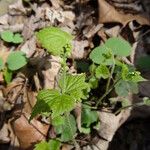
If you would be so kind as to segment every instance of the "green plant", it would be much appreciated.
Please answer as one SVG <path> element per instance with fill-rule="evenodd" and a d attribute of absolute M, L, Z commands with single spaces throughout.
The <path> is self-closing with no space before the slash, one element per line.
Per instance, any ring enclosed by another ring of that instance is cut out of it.
<path fill-rule="evenodd" d="M 71 51 L 71 44 L 72 36 L 58 28 L 53 27 L 49 27 L 41 30 L 37 33 L 36 34 L 38 40 L 42 47 L 47 49 L 49 53 L 55 55 L 60 56 L 62 60 L 61 63 L 61 69 L 58 82 L 58 87 L 55 89 L 43 90 L 39 92 L 37 98 L 37 102 L 33 109 L 33 111 L 31 115 L 30 120 L 38 114 L 47 113 L 45 112 L 50 112 L 52 121 L 54 126 L 55 126 L 56 132 L 56 133 L 61 135 L 59 140 L 63 141 L 64 142 L 69 141 L 73 141 L 75 145 L 77 145 L 75 140 L 74 139 L 76 135 L 76 130 L 77 130 L 74 116 L 69 113 L 75 108 L 77 103 L 82 101 L 80 100 L 85 97 L 84 92 L 84 90 L 88 88 L 88 84 L 85 81 L 85 74 L 77 74 L 73 75 L 68 73 L 68 68 L 66 62 L 68 56 L 70 55 Z"/>
<path fill-rule="evenodd" d="M 35 116 L 39 114 L 48 116 L 51 120 L 51 125 L 53 125 L 57 136 L 56 140 L 62 142 L 68 142 L 73 143 L 78 150 L 78 145 L 75 139 L 78 132 L 88 134 L 91 132 L 91 128 L 97 129 L 99 125 L 99 119 L 97 111 L 100 105 L 106 104 L 106 100 L 110 100 L 110 102 L 118 97 L 123 101 L 122 105 L 125 107 L 127 106 L 127 96 L 131 93 L 138 93 L 138 82 L 145 81 L 145 80 L 137 70 L 131 65 L 129 65 L 123 61 L 122 57 L 126 57 L 130 55 L 131 51 L 131 47 L 128 42 L 120 38 L 110 38 L 102 45 L 93 49 L 90 55 L 90 59 L 92 60 L 92 64 L 89 68 L 88 77 L 85 73 L 75 74 L 69 74 L 68 72 L 67 59 L 71 53 L 71 49 L 72 36 L 56 27 L 48 27 L 43 29 L 36 33 L 37 38 L 42 47 L 46 49 L 49 53 L 53 55 L 60 56 L 61 60 L 61 67 L 57 83 L 58 86 L 54 89 L 44 89 L 38 92 L 37 101 L 34 107 L 29 120 L 32 120 Z M 79 101 L 82 107 L 81 120 L 81 127 L 77 130 L 76 120 L 72 112 L 72 111 L 76 106 Z M 92 93 L 91 89 L 96 89 L 98 92 L 101 81 L 106 81 L 104 93 L 103 94 L 99 93 L 100 97 L 96 98 Z M 43 148 L 49 146 L 49 144 L 43 141 L 42 144 L 37 144 L 35 148 L 41 147 Z M 111 92 L 114 91 L 117 97 L 111 97 Z M 82 69 L 87 71 L 87 65 Z M 90 102 L 94 100 L 95 104 Z M 46 145 L 43 144 L 46 143 Z"/>
<path fill-rule="evenodd" d="M 11 43 L 18 44 L 23 42 L 23 39 L 19 33 L 14 34 L 13 32 L 8 30 L 9 31 L 3 31 L 1 34 L 2 41 L 3 40 L 6 42 Z"/>
<path fill-rule="evenodd" d="M 143 81 L 147 81 L 141 76 L 140 72 L 135 70 L 134 66 L 129 65 L 124 62 L 122 58 L 122 57 L 126 57 L 130 55 L 131 51 L 131 47 L 129 43 L 126 41 L 120 38 L 110 38 L 101 46 L 97 47 L 91 52 L 90 57 L 90 58 L 93 62 L 92 66 L 91 67 L 91 78 L 90 77 L 89 83 L 91 84 L 91 88 L 97 88 L 99 84 L 94 85 L 94 87 L 91 83 L 91 79 L 92 78 L 93 81 L 93 77 L 97 82 L 94 83 L 100 82 L 101 78 L 107 80 L 105 93 L 100 97 L 96 103 L 96 106 L 103 102 L 103 101 L 114 88 L 117 95 L 123 98 L 127 97 L 130 93 L 138 93 L 138 84 L 136 83 Z"/>
<path fill-rule="evenodd" d="M 9 83 L 11 81 L 13 72 L 21 68 L 27 64 L 27 59 L 25 55 L 26 54 L 20 51 L 13 51 L 15 52 L 10 52 L 10 54 L 8 56 L 5 65 L 2 59 L 1 57 L 0 60 L 0 70 L 3 71 L 5 81 L 7 82 L 5 83 Z"/>
<path fill-rule="evenodd" d="M 36 144 L 34 150 L 59 150 L 60 149 L 60 145 L 61 145 L 59 141 L 53 140 L 48 141 L 50 142 L 42 141 L 40 143 Z"/>

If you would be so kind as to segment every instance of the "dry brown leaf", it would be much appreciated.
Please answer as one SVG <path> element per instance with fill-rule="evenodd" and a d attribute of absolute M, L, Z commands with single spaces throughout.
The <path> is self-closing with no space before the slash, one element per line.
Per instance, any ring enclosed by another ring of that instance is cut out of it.
<path fill-rule="evenodd" d="M 100 137 L 104 138 L 102 139 L 100 139 L 96 145 L 101 149 L 103 150 L 107 150 L 109 145 L 109 141 L 110 143 L 117 130 L 128 118 L 130 114 L 130 111 L 132 110 L 127 109 L 129 110 L 122 111 L 119 115 L 115 116 L 114 114 L 105 112 L 100 112 L 99 115 L 100 121 L 101 123 L 99 133 Z"/>
<path fill-rule="evenodd" d="M 51 61 L 50 59 L 51 63 L 51 68 L 47 69 L 48 70 L 43 70 L 42 73 L 44 77 L 44 82 L 43 80 L 44 84 L 44 88 L 49 89 L 50 87 L 50 89 L 55 87 L 55 83 L 56 79 L 57 76 L 61 66 L 59 62 L 60 62 L 60 57 L 54 56 L 53 55 Z"/>
<path fill-rule="evenodd" d="M 23 1 L 21 0 L 17 0 L 16 2 L 10 5 L 9 6 L 9 13 L 12 15 L 17 15 L 26 14 L 26 10 L 24 6 L 23 5 Z"/>
<path fill-rule="evenodd" d="M 38 121 L 34 119 L 32 120 L 30 124 L 29 124 L 28 120 L 30 116 L 27 114 L 22 114 L 20 117 L 12 122 L 12 127 L 16 136 L 17 136 L 20 144 L 20 147 L 25 149 L 26 148 L 32 147 L 33 145 L 34 144 L 42 140 L 45 140 L 49 127 L 48 125 L 45 125 Z"/>
<path fill-rule="evenodd" d="M 106 29 L 105 32 L 109 37 L 117 37 L 119 33 L 120 29 L 120 27 L 121 26 L 117 25 L 116 26 L 109 29 Z"/>
<path fill-rule="evenodd" d="M 24 52 L 29 59 L 35 52 L 36 50 L 36 39 L 37 38 L 33 37 L 31 38 L 29 39 L 31 40 L 28 40 L 24 43 L 20 49 L 20 51 Z"/>
<path fill-rule="evenodd" d="M 0 56 L 3 60 L 4 65 L 5 64 L 7 60 L 8 54 L 9 56 L 10 50 L 9 52 L 5 46 L 1 44 Z"/>
<path fill-rule="evenodd" d="M 146 18 L 140 15 L 124 14 L 120 12 L 119 12 L 112 6 L 104 0 L 98 0 L 99 6 L 99 22 L 102 23 L 110 23 L 114 22 L 116 23 L 120 23 L 124 26 L 131 21 L 135 20 L 141 25 L 150 25 L 150 20 L 149 20 Z"/>
<path fill-rule="evenodd" d="M 62 144 L 62 149 L 60 150 L 70 150 L 74 147 L 73 146 L 65 144 L 63 146 Z"/>
<path fill-rule="evenodd" d="M 84 29 L 83 32 L 83 33 L 86 38 L 90 38 L 94 36 L 103 26 L 103 24 L 99 24 L 97 25 L 93 25 L 91 28 L 90 26 Z"/>
<path fill-rule="evenodd" d="M 76 117 L 77 126 L 80 132 L 81 130 L 81 114 L 82 110 L 81 103 L 78 103 L 75 109 L 74 108 L 74 112 Z"/>
<path fill-rule="evenodd" d="M 6 143 L 10 142 L 9 133 L 8 129 L 8 125 L 6 124 L 4 124 L 2 128 L 0 130 L 0 143 Z"/>
<path fill-rule="evenodd" d="M 8 23 L 8 18 L 9 18 L 8 14 L 6 14 L 1 16 L 0 17 L 0 24 L 5 25 L 9 24 Z"/>
<path fill-rule="evenodd" d="M 72 52 L 72 57 L 75 59 L 80 59 L 84 58 L 85 48 L 89 46 L 89 44 L 88 40 L 83 40 L 79 41 L 75 40 L 73 42 L 73 46 L 74 48 Z"/>

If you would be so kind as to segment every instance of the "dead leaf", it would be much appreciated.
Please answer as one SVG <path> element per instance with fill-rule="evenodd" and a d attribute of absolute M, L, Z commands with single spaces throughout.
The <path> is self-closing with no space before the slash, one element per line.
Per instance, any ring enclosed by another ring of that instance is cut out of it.
<path fill-rule="evenodd" d="M 117 37 L 119 33 L 121 27 L 118 25 L 116 25 L 116 26 L 109 29 L 106 29 L 105 32 L 109 37 Z"/>
<path fill-rule="evenodd" d="M 74 39 L 73 44 L 74 49 L 72 51 L 72 57 L 75 59 L 79 59 L 84 58 L 85 48 L 89 46 L 89 42 L 87 40 L 83 40 L 79 41 L 75 40 Z"/>
<path fill-rule="evenodd" d="M 10 141 L 8 128 L 8 124 L 7 126 L 6 122 L 0 130 L 0 143 L 9 143 Z"/>
<path fill-rule="evenodd" d="M 8 14 L 7 14 L 0 16 L 0 24 L 3 25 L 8 25 L 8 18 L 9 18 Z"/>
<path fill-rule="evenodd" d="M 11 124 L 15 134 L 18 138 L 20 145 L 20 147 L 25 149 L 31 147 L 36 143 L 42 140 L 45 140 L 46 136 L 48 131 L 49 125 L 45 125 L 38 121 L 34 119 L 32 120 L 30 124 L 29 124 L 28 120 L 30 116 L 31 115 L 29 115 L 25 113 L 26 114 L 22 114 L 18 119 L 14 120 Z"/>
<path fill-rule="evenodd" d="M 139 15 L 125 14 L 117 11 L 113 6 L 106 2 L 106 0 L 98 0 L 99 6 L 99 22 L 102 23 L 112 23 L 112 22 L 116 23 L 120 23 L 124 26 L 131 21 L 136 20 L 139 24 L 144 25 L 150 25 L 150 20 L 149 20 L 143 16 Z"/>
<path fill-rule="evenodd" d="M 31 38 L 29 39 L 31 40 L 28 40 L 24 43 L 20 49 L 20 51 L 24 52 L 29 59 L 35 52 L 36 50 L 36 39 L 37 38 L 33 37 Z"/>
<path fill-rule="evenodd" d="M 93 27 L 89 26 L 83 30 L 83 33 L 86 38 L 90 38 L 94 36 L 103 26 L 103 24 L 97 24 L 99 25 L 95 25 L 91 26 Z"/>
<path fill-rule="evenodd" d="M 43 80 L 44 84 L 44 88 L 49 89 L 50 87 L 50 89 L 55 87 L 55 83 L 56 79 L 57 76 L 61 66 L 60 63 L 60 57 L 54 56 L 53 55 L 51 61 L 50 59 L 51 63 L 51 68 L 47 69 L 48 70 L 43 70 L 42 73 L 44 77 L 44 82 Z"/>
<path fill-rule="evenodd" d="M 17 15 L 26 14 L 26 10 L 24 6 L 23 5 L 23 1 L 21 0 L 17 0 L 16 2 L 10 5 L 9 6 L 9 13 L 12 15 Z"/>

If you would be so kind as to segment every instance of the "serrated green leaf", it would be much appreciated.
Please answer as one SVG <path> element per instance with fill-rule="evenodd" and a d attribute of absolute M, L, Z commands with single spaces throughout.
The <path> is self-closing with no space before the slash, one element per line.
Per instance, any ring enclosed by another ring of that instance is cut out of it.
<path fill-rule="evenodd" d="M 64 124 L 65 122 L 65 117 L 63 116 L 58 116 L 52 119 L 52 125 L 55 126 L 59 126 Z"/>
<path fill-rule="evenodd" d="M 13 39 L 13 43 L 18 44 L 23 42 L 23 39 L 19 33 L 18 33 L 14 35 Z"/>
<path fill-rule="evenodd" d="M 50 146 L 49 143 L 48 143 L 45 141 L 41 141 L 40 143 L 36 144 L 34 150 L 50 150 Z"/>
<path fill-rule="evenodd" d="M 4 65 L 3 60 L 0 56 L 0 72 L 4 67 Z"/>
<path fill-rule="evenodd" d="M 61 145 L 59 141 L 55 140 L 50 140 L 49 142 L 43 141 L 39 142 L 41 143 L 36 144 L 34 150 L 60 150 L 60 145 Z"/>
<path fill-rule="evenodd" d="M 128 43 L 130 42 L 128 42 L 123 39 L 115 37 L 109 39 L 105 42 L 105 46 L 111 49 L 115 55 L 122 56 L 129 56 L 131 52 L 132 48 L 130 44 Z"/>
<path fill-rule="evenodd" d="M 60 115 L 61 115 L 66 112 L 70 112 L 75 106 L 76 103 L 75 102 L 74 98 L 69 95 L 65 94 L 61 94 L 63 95 L 59 95 L 55 100 L 54 98 L 52 102 L 52 100 L 47 103 L 51 106 L 52 112 L 52 118 L 56 117 Z"/>
<path fill-rule="evenodd" d="M 94 73 L 96 73 L 96 77 L 98 78 L 102 78 L 101 77 L 105 79 L 107 79 L 110 75 L 109 68 L 108 70 L 107 66 L 103 65 L 101 65 L 96 68 L 96 72 Z"/>
<path fill-rule="evenodd" d="M 87 107 L 84 107 L 82 111 L 82 120 L 81 118 L 82 122 L 82 125 L 85 125 L 86 128 L 90 127 L 91 124 L 95 122 L 97 122 L 98 118 L 98 115 L 96 111 L 91 111 L 91 109 Z"/>
<path fill-rule="evenodd" d="M 50 149 L 51 150 L 60 150 L 61 143 L 59 141 L 55 140 L 51 140 L 49 141 Z"/>
<path fill-rule="evenodd" d="M 63 113 L 71 111 L 74 107 L 75 106 L 75 102 L 74 98 L 69 95 L 65 94 L 61 94 L 59 91 L 52 89 L 50 90 L 43 90 L 39 92 L 37 98 L 37 102 L 33 109 L 32 116 L 31 114 L 31 119 L 38 114 L 45 111 L 46 113 L 46 111 L 50 111 L 51 109 L 52 113 L 52 118 L 54 118 L 58 116 L 63 114 Z"/>
<path fill-rule="evenodd" d="M 25 57 L 25 53 L 24 53 L 20 51 L 14 51 L 16 52 L 11 52 L 8 57 L 7 60 L 7 62 L 6 62 L 8 66 L 9 69 L 13 71 L 16 70 L 20 69 L 21 68 L 27 64 L 27 58 Z"/>
<path fill-rule="evenodd" d="M 113 64 L 113 60 L 111 50 L 109 49 L 104 45 L 97 47 L 95 49 L 94 48 L 90 54 L 90 56 L 89 56 L 92 61 L 97 64 L 100 64 L 109 65 Z"/>
<path fill-rule="evenodd" d="M 119 80 L 117 84 L 115 86 L 115 90 L 119 97 L 120 96 L 124 97 L 128 96 L 128 95 L 130 92 L 136 94 L 138 93 L 138 87 L 137 83 L 127 81 L 121 80 Z"/>
<path fill-rule="evenodd" d="M 66 93 L 67 94 L 72 96 L 70 97 L 72 97 L 76 100 L 80 100 L 83 96 L 83 89 L 89 88 L 88 87 L 88 86 L 86 82 L 85 81 L 85 74 L 72 75 L 68 74 L 64 76 L 63 74 L 61 78 L 59 81 L 59 85 L 62 90 L 62 93 Z"/>
<path fill-rule="evenodd" d="M 4 31 L 1 33 L 1 37 L 4 41 L 8 42 L 12 42 L 13 40 L 13 32 L 11 31 Z"/>
<path fill-rule="evenodd" d="M 51 110 L 49 106 L 44 100 L 45 99 L 38 99 L 34 107 L 33 108 L 29 121 L 31 121 L 36 115 L 41 114 L 46 112 L 50 112 Z"/>
<path fill-rule="evenodd" d="M 36 35 L 39 42 L 42 46 L 44 48 L 48 50 L 48 52 L 49 52 L 53 55 L 61 55 L 63 52 L 63 47 L 67 45 L 68 43 L 70 46 L 71 40 L 74 38 L 69 34 L 56 27 L 48 27 L 46 28 L 45 28 L 39 31 Z M 71 52 L 71 49 L 70 50 Z"/>
<path fill-rule="evenodd" d="M 65 117 L 65 123 L 62 127 L 61 136 L 61 140 L 64 142 L 71 141 L 74 137 L 76 133 L 77 130 L 76 123 L 74 116 L 70 114 L 68 117 Z"/>

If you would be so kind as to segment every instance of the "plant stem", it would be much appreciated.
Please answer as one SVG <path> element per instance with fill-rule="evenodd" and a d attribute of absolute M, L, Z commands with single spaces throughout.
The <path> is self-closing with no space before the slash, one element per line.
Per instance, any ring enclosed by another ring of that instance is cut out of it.
<path fill-rule="evenodd" d="M 109 90 L 105 91 L 105 92 L 102 96 L 102 98 L 101 96 L 97 103 L 96 106 L 97 108 L 98 106 L 103 99 L 112 91 L 114 87 L 121 78 L 119 79 L 113 84 Z"/>
<path fill-rule="evenodd" d="M 111 69 L 110 76 L 108 79 L 106 86 L 106 93 L 108 91 L 110 84 L 111 80 L 115 67 L 115 62 L 114 55 L 112 59 L 113 59 L 113 64 Z"/>
<path fill-rule="evenodd" d="M 137 103 L 123 107 L 119 109 L 115 112 L 115 115 L 117 115 L 121 110 L 126 109 L 132 107 L 136 107 L 144 105 L 143 104 L 143 102 L 138 102 L 140 103 Z"/>

